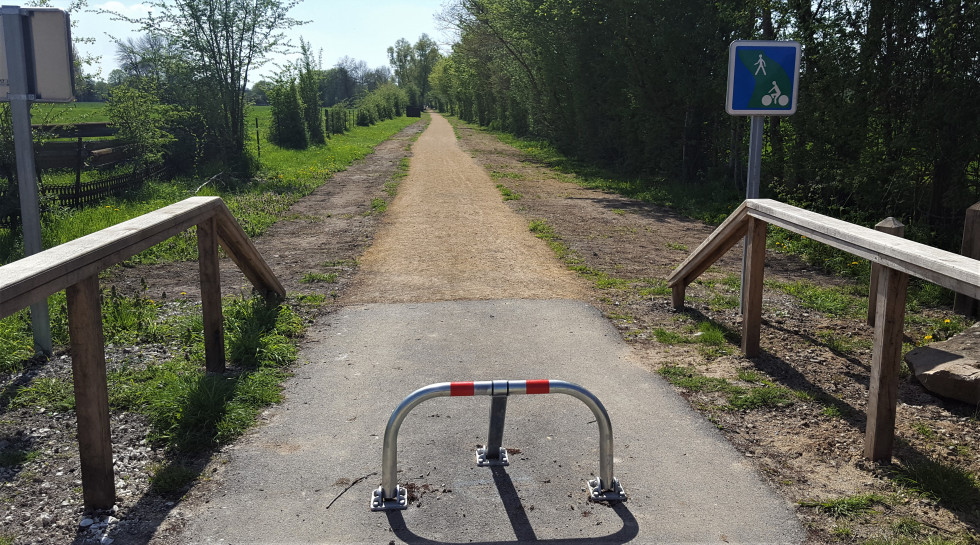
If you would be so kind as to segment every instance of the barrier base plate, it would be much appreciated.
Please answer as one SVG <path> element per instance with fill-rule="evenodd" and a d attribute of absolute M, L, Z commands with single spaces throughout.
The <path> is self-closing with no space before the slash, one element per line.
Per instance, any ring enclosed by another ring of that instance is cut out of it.
<path fill-rule="evenodd" d="M 501 447 L 500 446 L 498 458 L 495 459 L 491 458 L 487 458 L 487 448 L 477 448 L 476 453 L 477 461 L 477 465 L 481 467 L 490 466 L 509 466 L 509 461 L 508 454 L 505 448 Z"/>
<path fill-rule="evenodd" d="M 402 510 L 407 509 L 408 505 L 407 494 L 407 489 L 396 485 L 396 498 L 386 500 L 383 496 L 383 488 L 379 486 L 373 493 L 371 503 L 371 511 Z"/>
<path fill-rule="evenodd" d="M 612 489 L 604 491 L 600 489 L 600 481 L 598 477 L 587 481 L 590 493 L 590 500 L 594 502 L 626 501 L 627 497 L 623 488 L 617 479 L 613 477 Z"/>

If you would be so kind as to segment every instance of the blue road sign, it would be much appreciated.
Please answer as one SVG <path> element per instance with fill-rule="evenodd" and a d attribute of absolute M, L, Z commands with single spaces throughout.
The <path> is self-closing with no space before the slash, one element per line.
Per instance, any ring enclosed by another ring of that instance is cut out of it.
<path fill-rule="evenodd" d="M 796 112 L 799 83 L 799 70 L 801 47 L 799 43 L 794 41 L 768 41 L 740 40 L 732 42 L 730 47 L 726 109 L 729 114 L 750 116 L 763 115 L 790 115 Z"/>

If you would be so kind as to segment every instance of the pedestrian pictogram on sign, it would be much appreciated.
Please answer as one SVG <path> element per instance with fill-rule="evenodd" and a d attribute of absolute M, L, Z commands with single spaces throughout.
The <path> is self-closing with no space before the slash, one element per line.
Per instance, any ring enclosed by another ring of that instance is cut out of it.
<path fill-rule="evenodd" d="M 798 88 L 800 55 L 800 43 L 793 41 L 757 41 L 746 40 L 732 42 L 730 48 L 728 86 L 726 109 L 731 115 L 790 115 L 796 112 Z"/>

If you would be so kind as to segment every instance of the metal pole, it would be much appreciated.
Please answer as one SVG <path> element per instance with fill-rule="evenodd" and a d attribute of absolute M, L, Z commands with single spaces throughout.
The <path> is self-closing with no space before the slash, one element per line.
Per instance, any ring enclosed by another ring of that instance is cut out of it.
<path fill-rule="evenodd" d="M 33 145 L 31 129 L 30 102 L 34 96 L 29 94 L 23 25 L 24 19 L 18 6 L 1 6 L 0 13 L 2 20 L 9 84 L 9 100 L 14 139 L 25 253 L 29 256 L 43 251 Z M 45 355 L 52 354 L 52 343 L 47 301 L 43 300 L 30 305 L 35 351 Z"/>
<path fill-rule="evenodd" d="M 760 197 L 761 158 L 763 135 L 763 116 L 751 116 L 750 134 L 746 199 L 756 199 Z M 740 298 L 740 313 L 744 314 L 744 305 L 746 286 L 746 272 L 748 241 L 748 234 L 743 243 L 743 253 Z"/>
<path fill-rule="evenodd" d="M 486 458 L 499 460 L 505 421 L 507 404 L 507 395 L 496 395 L 491 399 L 490 420 L 488 438 L 486 449 Z"/>

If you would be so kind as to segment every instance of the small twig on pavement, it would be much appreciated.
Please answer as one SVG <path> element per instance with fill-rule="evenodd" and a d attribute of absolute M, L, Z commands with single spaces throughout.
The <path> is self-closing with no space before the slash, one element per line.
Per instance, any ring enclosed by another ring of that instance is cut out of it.
<path fill-rule="evenodd" d="M 340 497 L 354 486 L 369 477 L 377 474 L 377 472 L 373 472 L 355 480 L 342 491 L 327 505 L 326 509 L 329 509 Z"/>

